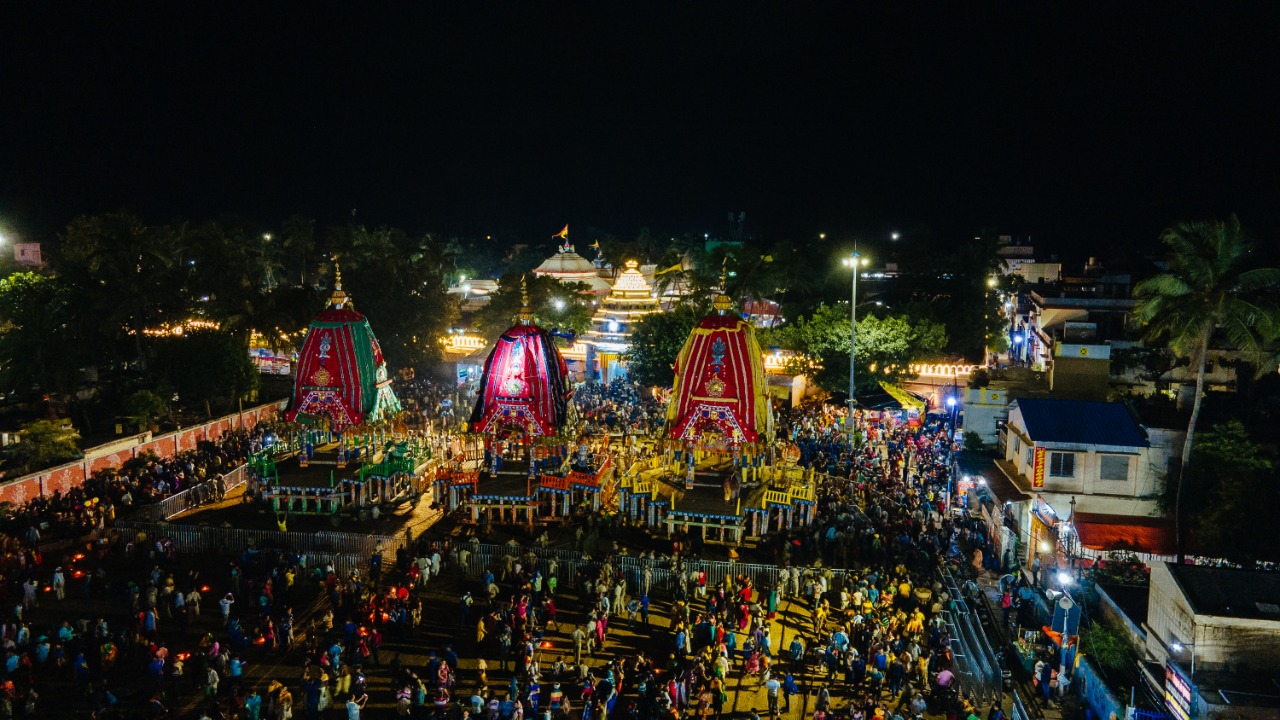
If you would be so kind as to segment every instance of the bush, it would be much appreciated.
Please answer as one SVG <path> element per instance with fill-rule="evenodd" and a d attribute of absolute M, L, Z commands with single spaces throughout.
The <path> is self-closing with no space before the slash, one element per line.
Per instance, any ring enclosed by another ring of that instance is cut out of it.
<path fill-rule="evenodd" d="M 981 437 L 976 432 L 970 431 L 966 431 L 963 436 L 964 449 L 969 452 L 979 452 L 985 450 L 985 445 Z"/>

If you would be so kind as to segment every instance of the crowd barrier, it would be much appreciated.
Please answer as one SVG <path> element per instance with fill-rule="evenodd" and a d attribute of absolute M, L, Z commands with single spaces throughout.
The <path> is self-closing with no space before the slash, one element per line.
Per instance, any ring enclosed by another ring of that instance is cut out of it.
<path fill-rule="evenodd" d="M 247 465 L 242 465 L 219 477 L 194 486 L 151 505 L 144 506 L 128 516 L 128 519 L 144 522 L 156 522 L 168 520 L 190 510 L 218 501 L 227 493 L 244 484 L 247 479 Z"/>
<path fill-rule="evenodd" d="M 169 538 L 180 553 L 205 553 L 240 552 L 251 547 L 258 549 L 278 549 L 300 554 L 335 554 L 354 555 L 367 563 L 374 553 L 392 553 L 403 544 L 403 538 L 393 536 L 335 532 L 299 532 L 183 525 L 131 519 L 118 520 L 114 527 L 123 534 L 145 533 L 152 540 Z"/>
<path fill-rule="evenodd" d="M 691 578 L 702 572 L 706 573 L 708 586 L 713 587 L 724 582 L 726 577 L 744 576 L 750 578 L 757 588 L 770 588 L 778 582 L 780 568 L 768 565 L 722 561 L 684 560 L 681 564 L 681 572 L 677 573 L 669 560 L 665 562 L 629 556 L 612 558 L 613 569 L 625 578 L 628 592 L 632 593 L 641 588 L 646 567 L 650 569 L 650 594 L 674 595 L 682 578 L 687 587 Z M 465 572 L 472 577 L 480 577 L 488 568 L 499 572 L 504 566 L 507 555 L 521 562 L 531 554 L 538 558 L 538 567 L 545 571 L 551 560 L 557 561 L 557 575 L 561 586 L 576 585 L 590 578 L 580 576 L 587 564 L 584 553 L 569 549 L 465 543 L 461 547 L 468 549 L 471 554 Z M 832 571 L 840 574 L 851 571 L 840 569 Z"/>

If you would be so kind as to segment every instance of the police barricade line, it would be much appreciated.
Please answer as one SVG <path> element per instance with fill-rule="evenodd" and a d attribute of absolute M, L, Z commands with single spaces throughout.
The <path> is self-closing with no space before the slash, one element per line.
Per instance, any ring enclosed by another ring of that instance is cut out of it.
<path fill-rule="evenodd" d="M 179 552 L 239 552 L 251 546 L 260 549 L 280 549 L 298 553 L 331 553 L 357 555 L 367 561 L 376 551 L 384 554 L 394 552 L 401 542 L 399 538 L 389 536 L 328 532 L 309 533 L 194 526 L 138 521 L 130 519 L 117 522 L 115 528 L 122 533 L 144 533 L 151 542 L 170 539 Z"/>

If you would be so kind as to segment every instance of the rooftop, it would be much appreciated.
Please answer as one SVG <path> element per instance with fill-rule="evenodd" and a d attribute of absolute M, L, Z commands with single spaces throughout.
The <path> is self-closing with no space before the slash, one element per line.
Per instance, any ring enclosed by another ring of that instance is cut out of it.
<path fill-rule="evenodd" d="M 1020 398 L 1011 405 L 1020 412 L 1027 432 L 1032 441 L 1128 447 L 1144 447 L 1148 445 L 1147 438 L 1122 403 L 1034 398 Z"/>
<path fill-rule="evenodd" d="M 1280 573 L 1264 571 L 1185 565 L 1165 563 L 1187 597 L 1196 614 L 1247 619 L 1260 619 L 1280 622 Z"/>

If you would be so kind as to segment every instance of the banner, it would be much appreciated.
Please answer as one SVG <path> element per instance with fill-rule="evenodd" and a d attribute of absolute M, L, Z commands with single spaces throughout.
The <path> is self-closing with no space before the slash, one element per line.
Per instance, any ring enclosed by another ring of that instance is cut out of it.
<path fill-rule="evenodd" d="M 1032 487 L 1035 489 L 1040 489 L 1044 487 L 1045 469 L 1045 460 L 1046 450 L 1041 447 L 1036 447 L 1034 454 L 1034 464 L 1032 478 Z"/>

